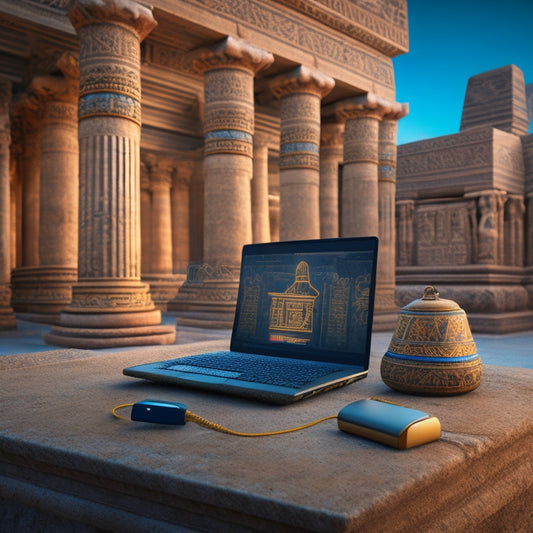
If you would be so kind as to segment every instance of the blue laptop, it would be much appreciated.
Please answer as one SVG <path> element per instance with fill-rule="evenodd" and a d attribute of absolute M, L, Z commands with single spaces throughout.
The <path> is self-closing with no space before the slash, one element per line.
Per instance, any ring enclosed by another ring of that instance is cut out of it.
<path fill-rule="evenodd" d="M 239 289 L 230 350 L 204 353 L 130 367 L 123 370 L 124 375 L 160 382 L 232 394 L 280 404 L 290 403 L 346 384 L 365 377 L 368 373 L 375 292 L 378 239 L 374 237 L 361 237 L 277 242 L 247 245 L 243 247 Z"/>

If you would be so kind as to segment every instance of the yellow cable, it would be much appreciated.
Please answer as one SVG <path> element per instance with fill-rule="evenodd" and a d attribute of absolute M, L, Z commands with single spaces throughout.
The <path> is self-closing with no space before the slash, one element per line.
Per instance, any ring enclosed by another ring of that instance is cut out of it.
<path fill-rule="evenodd" d="M 333 415 L 322 418 L 298 427 L 275 431 L 270 432 L 250 433 L 234 431 L 223 426 L 210 421 L 187 410 L 185 413 L 185 421 L 191 421 L 203 427 L 231 435 L 245 437 L 256 437 L 278 435 L 298 431 L 313 426 L 330 419 L 336 419 L 338 415 Z M 128 403 L 124 404 L 118 405 L 112 409 L 112 413 L 116 418 L 124 420 L 129 420 L 129 419 L 118 414 L 117 411 L 122 408 L 128 407 L 132 407 L 135 403 Z"/>
<path fill-rule="evenodd" d="M 129 419 L 118 414 L 117 413 L 116 411 L 119 409 L 126 407 L 130 407 L 134 405 L 134 403 L 128 403 L 126 404 L 122 404 L 117 406 L 112 409 L 112 413 L 116 418 L 124 420 L 129 420 Z"/>
<path fill-rule="evenodd" d="M 203 427 L 231 435 L 245 437 L 256 437 L 278 435 L 301 430 L 313 426 L 326 420 L 338 418 L 334 415 L 328 416 L 298 427 L 288 429 L 269 432 L 250 433 L 234 431 L 212 422 L 196 414 L 186 411 L 184 420 L 193 422 Z"/>

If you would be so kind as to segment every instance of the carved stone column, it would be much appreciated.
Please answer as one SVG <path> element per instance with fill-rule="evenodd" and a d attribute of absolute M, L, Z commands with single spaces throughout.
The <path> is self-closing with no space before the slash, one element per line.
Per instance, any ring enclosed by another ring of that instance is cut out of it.
<path fill-rule="evenodd" d="M 396 319 L 394 298 L 395 288 L 395 252 L 394 248 L 395 234 L 395 206 L 396 127 L 395 120 L 407 113 L 407 105 L 389 101 L 370 93 L 362 96 L 352 98 L 327 106 L 324 110 L 324 116 L 334 115 L 338 120 L 345 120 L 344 141 L 344 159 L 341 186 L 341 237 L 377 235 L 380 239 L 378 258 L 378 272 L 376 289 L 374 329 L 387 329 L 395 326 Z M 387 116 L 387 123 L 382 124 L 383 118 Z"/>
<path fill-rule="evenodd" d="M 21 151 L 20 168 L 22 184 L 22 244 L 21 263 L 23 267 L 39 265 L 39 230 L 40 166 L 41 123 L 39 117 L 39 107 L 37 99 L 26 94 L 14 104 L 13 111 L 21 145 Z"/>
<path fill-rule="evenodd" d="M 337 122 L 328 122 L 322 124 L 321 134 L 320 157 L 320 234 L 321 238 L 334 238 L 339 236 L 339 172 L 340 166 L 343 160 L 343 142 L 344 124 Z"/>
<path fill-rule="evenodd" d="M 34 318 L 44 322 L 58 322 L 60 311 L 70 303 L 72 295 L 72 285 L 77 281 L 78 241 L 78 165 L 79 161 L 78 142 L 77 100 L 79 92 L 79 74 L 77 57 L 70 53 L 64 53 L 55 64 L 62 75 L 54 74 L 34 77 L 27 91 L 40 101 L 41 143 L 40 142 L 39 266 L 20 269 L 17 273 L 32 279 L 26 285 L 28 293 L 21 299 L 18 290 L 14 301 L 19 309 L 30 313 Z"/>
<path fill-rule="evenodd" d="M 334 79 L 303 66 L 300 66 L 288 73 L 275 78 L 269 85 L 275 96 L 281 99 L 280 179 L 280 240 L 314 239 L 320 237 L 319 186 L 320 179 L 319 168 L 319 152 L 321 109 L 321 99 L 331 91 L 334 85 Z"/>
<path fill-rule="evenodd" d="M 408 113 L 407 105 L 397 112 L 385 115 L 379 125 L 378 182 L 379 241 L 379 249 L 377 271 L 377 289 L 375 309 L 379 313 L 396 313 L 397 307 L 395 303 L 396 235 L 396 219 L 395 206 L 396 184 L 397 148 L 397 121 Z M 397 318 L 392 316 L 393 321 Z"/>
<path fill-rule="evenodd" d="M 268 190 L 269 185 L 268 164 L 268 144 L 262 139 L 255 137 L 254 142 L 253 175 L 252 186 L 252 231 L 254 243 L 267 242 L 271 241 L 270 230 Z"/>
<path fill-rule="evenodd" d="M 275 242 L 279 241 L 279 231 L 280 209 L 280 199 L 279 195 L 270 194 L 269 197 L 269 215 L 270 223 L 271 241 Z"/>
<path fill-rule="evenodd" d="M 11 141 L 9 107 L 11 100 L 11 82 L 0 82 L 0 330 L 16 329 L 16 320 L 14 312 L 11 306 L 11 291 L 10 286 L 11 266 L 11 230 L 10 173 L 10 147 Z"/>
<path fill-rule="evenodd" d="M 153 159 L 152 164 L 149 169 L 151 193 L 151 234 L 150 238 L 151 248 L 151 263 L 149 272 L 143 272 L 142 279 L 150 284 L 150 291 L 154 302 L 157 308 L 163 311 L 167 309 L 167 303 L 175 297 L 179 289 L 178 277 L 173 274 L 172 251 L 173 242 L 172 237 L 171 198 L 172 175 L 174 171 L 174 161 L 158 157 Z"/>
<path fill-rule="evenodd" d="M 140 184 L 141 188 L 140 197 L 141 235 L 141 274 L 150 273 L 152 264 L 151 260 L 152 248 L 151 244 L 152 232 L 152 214 L 151 187 L 149 165 L 151 164 L 146 160 L 151 158 L 152 154 L 141 154 L 140 175 Z"/>
<path fill-rule="evenodd" d="M 53 327 L 46 339 L 47 343 L 87 348 L 174 343 L 175 328 L 161 325 L 160 311 L 155 309 L 148 286 L 140 281 L 140 172 L 139 149 L 141 117 L 140 82 L 140 42 L 156 25 L 150 9 L 129 0 L 78 0 L 70 10 L 69 17 L 80 38 L 80 94 L 79 107 L 80 185 L 79 278 L 73 289 L 72 304 L 61 314 L 60 326 Z"/>
<path fill-rule="evenodd" d="M 342 176 L 341 219 L 341 236 L 366 236 L 379 234 L 378 185 L 378 163 L 379 123 L 383 115 L 383 108 L 375 103 L 375 99 L 371 94 L 336 103 L 337 117 L 345 119 L 344 144 L 344 160 Z"/>
<path fill-rule="evenodd" d="M 195 161 L 191 160 L 184 161 L 180 160 L 177 164 L 173 177 L 171 196 L 172 196 L 172 228 L 173 250 L 173 272 L 185 278 L 186 269 L 190 259 L 190 187 L 192 175 L 196 165 Z"/>
<path fill-rule="evenodd" d="M 254 74 L 272 63 L 273 55 L 237 39 L 228 37 L 211 48 L 196 51 L 191 59 L 195 68 L 204 75 L 205 110 L 204 123 L 205 154 L 204 165 L 205 178 L 204 241 L 204 264 L 189 264 L 187 280 L 182 286 L 172 307 L 179 311 L 178 324 L 205 325 L 207 320 L 210 326 L 231 327 L 233 322 L 238 286 L 241 254 L 243 245 L 252 242 L 251 207 L 251 181 L 253 174 L 254 93 Z"/>

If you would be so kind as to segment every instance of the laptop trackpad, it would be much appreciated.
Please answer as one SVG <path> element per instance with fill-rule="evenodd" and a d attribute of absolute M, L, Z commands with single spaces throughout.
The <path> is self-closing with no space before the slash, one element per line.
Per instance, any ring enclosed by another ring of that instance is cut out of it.
<path fill-rule="evenodd" d="M 170 370 L 203 375 L 220 377 L 227 378 L 237 378 L 242 374 L 239 372 L 223 370 L 215 368 L 209 368 L 192 365 L 176 363 L 165 367 L 166 370 Z"/>

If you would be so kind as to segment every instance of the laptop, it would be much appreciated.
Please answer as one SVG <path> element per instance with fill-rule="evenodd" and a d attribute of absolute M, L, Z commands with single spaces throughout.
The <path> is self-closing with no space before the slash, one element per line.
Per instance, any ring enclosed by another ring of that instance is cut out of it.
<path fill-rule="evenodd" d="M 238 395 L 272 403 L 287 404 L 364 378 L 368 373 L 375 292 L 378 237 L 362 237 L 275 242 L 245 245 L 243 249 L 237 304 L 229 351 L 204 353 L 130 367 L 123 370 L 125 375 L 153 381 Z"/>

